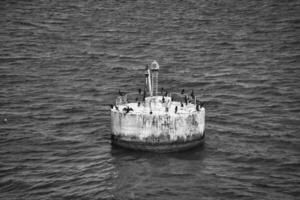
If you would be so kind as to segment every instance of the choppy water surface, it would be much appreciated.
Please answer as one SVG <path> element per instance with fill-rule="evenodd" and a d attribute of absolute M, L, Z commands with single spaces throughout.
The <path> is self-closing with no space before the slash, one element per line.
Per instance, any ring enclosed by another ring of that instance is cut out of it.
<path fill-rule="evenodd" d="M 206 1 L 190 0 L 142 1 L 7 1 L 0 1 L 0 195 L 1 199 L 216 199 L 296 199 L 300 194 L 300 159 L 299 155 L 300 91 L 299 51 L 300 1 Z M 161 63 L 160 84 L 163 88 L 193 90 L 207 102 L 207 136 L 205 145 L 187 152 L 168 154 L 156 154 L 130 151 L 110 146 L 110 113 L 107 105 L 114 101 L 118 90 L 135 91 L 143 85 L 143 68 L 154 59 Z"/>

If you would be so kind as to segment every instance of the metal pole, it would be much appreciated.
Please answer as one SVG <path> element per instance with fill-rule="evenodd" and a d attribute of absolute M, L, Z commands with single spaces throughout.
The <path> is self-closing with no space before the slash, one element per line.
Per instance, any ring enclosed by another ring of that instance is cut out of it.
<path fill-rule="evenodd" d="M 154 79 L 153 81 L 154 77 L 153 74 L 154 74 L 153 70 L 151 70 L 151 77 L 152 89 L 154 92 Z M 153 95 L 152 93 L 151 97 Z"/>
<path fill-rule="evenodd" d="M 149 91 L 151 97 L 153 95 L 152 90 L 152 80 L 151 82 L 152 75 L 151 70 L 148 69 L 149 77 L 148 75 L 148 79 Z"/>
<path fill-rule="evenodd" d="M 158 93 L 158 71 L 156 71 L 156 95 L 155 93 L 156 97 Z"/>

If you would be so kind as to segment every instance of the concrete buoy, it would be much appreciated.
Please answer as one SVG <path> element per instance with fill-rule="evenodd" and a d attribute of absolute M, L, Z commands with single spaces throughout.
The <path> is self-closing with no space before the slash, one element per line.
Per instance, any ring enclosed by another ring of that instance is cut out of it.
<path fill-rule="evenodd" d="M 157 82 L 158 72 L 156 69 L 151 71 L 146 68 L 145 77 L 145 86 L 143 95 L 143 99 L 136 99 L 136 102 L 128 102 L 128 98 L 130 97 L 130 93 L 124 94 L 119 91 L 119 93 L 122 97 L 119 96 L 113 109 L 111 109 L 112 144 L 137 150 L 160 152 L 170 152 L 179 151 L 191 148 L 201 144 L 204 142 L 205 132 L 205 110 L 202 104 L 196 104 L 197 100 L 189 102 L 189 94 L 185 94 L 184 93 L 184 89 L 179 93 L 168 92 L 164 89 L 161 90 L 161 95 L 157 94 L 158 83 Z M 177 101 L 173 97 L 183 97 L 182 94 L 184 94 L 184 99 L 185 100 Z M 152 73 L 154 73 L 155 78 L 152 82 Z M 191 96 L 194 96 L 193 90 Z M 117 101 L 121 98 L 123 101 Z M 158 66 L 156 63 L 153 67 Z"/>

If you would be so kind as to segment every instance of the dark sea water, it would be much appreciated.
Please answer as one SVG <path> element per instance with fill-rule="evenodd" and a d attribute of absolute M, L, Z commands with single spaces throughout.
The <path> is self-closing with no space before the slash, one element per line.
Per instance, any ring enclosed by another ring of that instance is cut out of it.
<path fill-rule="evenodd" d="M 25 1 L 8 0 L 0 2 L 0 199 L 144 199 L 186 199 L 300 199 L 300 2 L 295 0 L 243 1 L 178 0 L 88 1 Z M 192 90 L 206 102 L 206 141 L 204 146 L 184 152 L 168 154 L 160 154 L 137 152 L 110 146 L 110 113 L 108 105 L 114 102 L 119 89 L 123 91 L 134 91 L 143 86 L 144 66 L 155 59 L 161 64 L 159 86 L 177 91 L 183 88 L 187 91 Z"/>

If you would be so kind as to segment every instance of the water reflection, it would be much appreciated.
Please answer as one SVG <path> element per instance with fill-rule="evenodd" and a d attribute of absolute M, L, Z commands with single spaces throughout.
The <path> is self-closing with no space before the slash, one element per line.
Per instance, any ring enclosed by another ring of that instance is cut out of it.
<path fill-rule="evenodd" d="M 159 198 L 163 199 L 173 195 L 177 196 L 179 191 L 179 193 L 185 192 L 184 188 L 189 187 L 195 187 L 198 180 L 201 180 L 197 176 L 201 175 L 201 170 L 205 167 L 204 159 L 205 161 L 206 150 L 205 145 L 203 145 L 187 151 L 181 152 L 162 154 L 147 152 L 134 151 L 122 148 L 116 146 L 112 146 L 111 154 L 114 160 L 117 176 L 115 180 L 114 196 L 118 199 L 126 199 L 131 198 L 136 199 Z M 179 184 L 184 182 L 184 184 Z"/>

